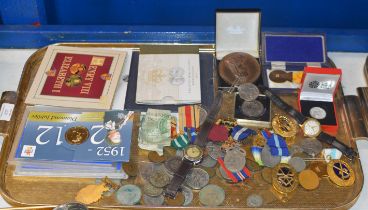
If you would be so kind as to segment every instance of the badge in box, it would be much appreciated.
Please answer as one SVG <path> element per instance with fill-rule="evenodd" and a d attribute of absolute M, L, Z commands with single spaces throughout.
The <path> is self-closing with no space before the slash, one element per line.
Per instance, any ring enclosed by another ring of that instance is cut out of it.
<path fill-rule="evenodd" d="M 303 114 L 305 116 L 316 118 L 321 124 L 323 131 L 336 135 L 338 128 L 338 122 L 335 111 L 336 109 L 334 101 L 334 96 L 341 80 L 341 69 L 329 68 L 305 67 L 302 79 L 302 85 L 298 95 L 298 101 L 299 109 Z"/>
<path fill-rule="evenodd" d="M 324 35 L 320 34 L 301 34 L 279 33 L 262 33 L 262 72 L 263 82 L 265 86 L 279 93 L 288 93 L 295 92 L 301 85 L 301 81 L 304 67 L 307 66 L 326 67 L 327 56 L 326 52 L 325 39 Z"/>

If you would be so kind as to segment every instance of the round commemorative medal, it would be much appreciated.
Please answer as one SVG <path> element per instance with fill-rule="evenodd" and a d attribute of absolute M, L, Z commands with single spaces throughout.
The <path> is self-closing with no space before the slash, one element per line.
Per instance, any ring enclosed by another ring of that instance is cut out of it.
<path fill-rule="evenodd" d="M 240 98 L 241 98 L 246 101 L 254 101 L 259 95 L 259 90 L 257 86 L 251 83 L 246 83 L 239 86 L 238 85 L 238 90 Z"/>
<path fill-rule="evenodd" d="M 342 187 L 347 187 L 353 185 L 355 181 L 355 174 L 353 170 L 350 165 L 346 162 L 342 160 L 332 160 L 328 163 L 327 168 L 327 172 L 330 180 L 335 184 Z"/>
<path fill-rule="evenodd" d="M 314 107 L 312 108 L 311 108 L 309 112 L 310 116 L 316 119 L 320 120 L 326 118 L 327 114 L 325 110 L 323 108 L 319 107 Z"/>
<path fill-rule="evenodd" d="M 124 205 L 132 205 L 136 204 L 140 201 L 141 197 L 141 191 L 139 187 L 135 185 L 127 184 L 129 185 L 125 185 L 120 188 L 119 189 L 116 193 L 116 197 L 119 202 Z"/>
<path fill-rule="evenodd" d="M 298 184 L 298 181 L 296 172 L 294 168 L 288 164 L 280 163 L 273 169 L 272 174 L 272 184 L 275 190 L 276 189 L 278 192 L 283 193 L 289 193 L 293 191 L 297 188 Z"/>
<path fill-rule="evenodd" d="M 237 85 L 245 83 L 252 83 L 256 81 L 259 77 L 261 72 L 259 62 L 251 55 L 246 53 L 238 52 L 234 52 L 236 53 L 231 53 L 225 56 L 221 61 L 219 65 L 219 74 L 222 79 L 227 83 L 231 85 Z"/>
<path fill-rule="evenodd" d="M 265 145 L 262 150 L 261 155 L 261 159 L 264 165 L 268 167 L 272 168 L 277 165 L 281 161 L 281 157 L 279 156 L 274 156 L 271 154 L 269 146 Z"/>
<path fill-rule="evenodd" d="M 199 197 L 200 203 L 201 203 L 206 206 L 218 206 L 222 204 L 225 199 L 225 191 L 220 187 L 216 185 L 210 184 L 212 185 L 208 185 L 202 189 L 199 193 Z"/>
<path fill-rule="evenodd" d="M 68 129 L 65 134 L 65 138 L 67 142 L 68 143 L 74 145 L 78 145 L 83 143 L 87 140 L 89 136 L 89 132 L 87 128 L 83 126 L 76 126 Z"/>
<path fill-rule="evenodd" d="M 241 152 L 236 149 L 229 149 L 226 153 L 224 159 L 224 163 L 226 167 L 227 168 L 232 172 L 237 172 L 241 171 L 244 167 L 246 163 L 245 152 L 246 151 Z"/>
<path fill-rule="evenodd" d="M 264 114 L 265 110 L 264 106 L 263 105 L 260 101 L 256 100 L 254 101 L 244 101 L 241 107 L 242 113 L 248 117 L 255 118 L 261 117 Z"/>
<path fill-rule="evenodd" d="M 143 204 L 149 206 L 161 206 L 164 202 L 164 197 L 163 195 L 155 196 L 143 195 Z"/>
<path fill-rule="evenodd" d="M 208 184 L 209 180 L 209 176 L 207 172 L 205 170 L 198 168 L 194 168 L 190 170 L 185 179 L 185 181 L 186 185 L 193 189 L 201 189 Z"/>

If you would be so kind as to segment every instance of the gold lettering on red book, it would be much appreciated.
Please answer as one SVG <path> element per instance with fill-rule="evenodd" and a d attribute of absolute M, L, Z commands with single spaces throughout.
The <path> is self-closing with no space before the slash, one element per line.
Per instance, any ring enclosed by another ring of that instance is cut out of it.
<path fill-rule="evenodd" d="M 81 89 L 80 94 L 89 94 L 94 78 L 97 68 L 97 66 L 91 65 L 90 65 L 88 69 L 84 80 L 87 82 L 84 82 Z"/>
<path fill-rule="evenodd" d="M 60 89 L 61 89 L 68 71 L 70 64 L 73 58 L 72 56 L 65 56 L 61 66 L 60 71 L 59 71 L 54 84 L 53 87 L 52 92 L 56 92 L 60 93 Z"/>

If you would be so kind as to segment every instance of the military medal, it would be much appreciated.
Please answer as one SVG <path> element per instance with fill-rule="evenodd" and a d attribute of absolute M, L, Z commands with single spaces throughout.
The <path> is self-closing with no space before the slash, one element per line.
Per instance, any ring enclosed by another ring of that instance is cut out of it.
<path fill-rule="evenodd" d="M 355 174 L 353 170 L 350 165 L 346 162 L 342 160 L 333 160 L 328 163 L 327 168 L 327 172 L 330 180 L 335 184 L 342 187 L 347 187 L 353 185 L 355 181 Z"/>
<path fill-rule="evenodd" d="M 68 143 L 74 145 L 78 145 L 83 143 L 87 140 L 89 136 L 89 132 L 87 128 L 83 126 L 76 126 L 68 129 L 65 134 L 65 138 Z"/>
<path fill-rule="evenodd" d="M 298 181 L 296 172 L 294 168 L 288 164 L 280 163 L 273 169 L 272 174 L 272 184 L 275 190 L 281 193 L 285 194 L 293 192 L 297 187 L 298 185 Z"/>

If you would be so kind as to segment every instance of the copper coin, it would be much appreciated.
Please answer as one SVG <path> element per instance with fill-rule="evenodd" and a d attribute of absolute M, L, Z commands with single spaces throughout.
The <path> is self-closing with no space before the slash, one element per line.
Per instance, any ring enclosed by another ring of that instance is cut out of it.
<path fill-rule="evenodd" d="M 122 165 L 124 171 L 125 171 L 128 176 L 133 177 L 137 176 L 138 172 L 137 164 L 133 163 L 129 163 L 129 162 L 127 163 L 123 163 L 123 167 Z"/>
<path fill-rule="evenodd" d="M 65 138 L 68 143 L 74 145 L 79 145 L 83 143 L 87 140 L 89 136 L 89 132 L 87 128 L 83 126 L 76 126 L 68 129 L 65 134 Z"/>
<path fill-rule="evenodd" d="M 238 85 L 246 83 L 254 83 L 259 77 L 261 72 L 259 63 L 254 57 L 249 54 L 240 52 L 234 52 L 236 53 L 231 53 L 225 56 L 221 61 L 219 65 L 219 74 L 222 79 L 227 83 L 231 85 Z"/>
<path fill-rule="evenodd" d="M 165 156 L 161 156 L 155 151 L 151 151 L 150 153 L 149 151 L 148 158 L 151 162 L 157 163 L 161 163 L 165 161 L 166 160 Z"/>
<path fill-rule="evenodd" d="M 318 188 L 319 184 L 319 179 L 316 173 L 311 170 L 309 170 L 307 169 L 300 172 L 298 179 L 299 179 L 299 184 L 304 188 L 308 190 L 313 190 Z"/>
<path fill-rule="evenodd" d="M 170 206 L 182 206 L 184 203 L 185 199 L 184 195 L 180 192 L 178 192 L 175 198 L 176 199 L 172 199 L 169 197 L 165 197 L 165 203 Z"/>
<path fill-rule="evenodd" d="M 176 156 L 176 149 L 170 146 L 164 146 L 163 149 L 163 156 L 167 159 L 172 158 L 170 157 Z"/>

